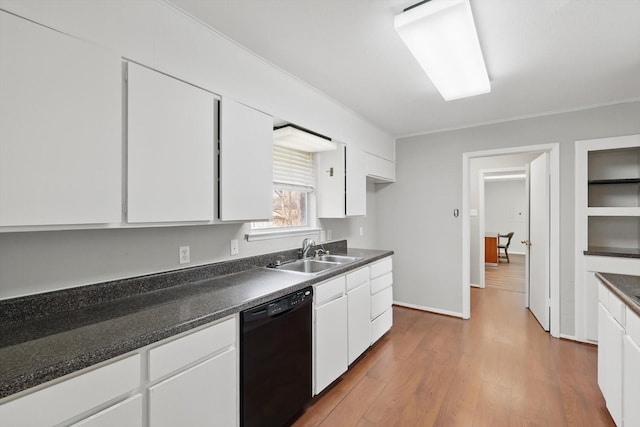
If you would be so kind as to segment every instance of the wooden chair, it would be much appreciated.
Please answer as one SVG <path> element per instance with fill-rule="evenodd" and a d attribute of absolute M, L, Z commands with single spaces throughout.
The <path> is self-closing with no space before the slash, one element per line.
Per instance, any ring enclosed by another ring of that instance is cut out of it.
<path fill-rule="evenodd" d="M 498 236 L 498 252 L 499 258 L 506 258 L 508 263 L 510 263 L 509 255 L 508 253 L 508 249 L 510 245 L 511 240 L 514 234 L 514 232 L 510 232 L 504 235 L 500 234 Z M 501 237 L 503 239 L 507 239 L 507 242 L 504 244 L 500 243 L 500 242 Z M 504 256 L 500 254 L 500 250 L 504 250 Z"/>

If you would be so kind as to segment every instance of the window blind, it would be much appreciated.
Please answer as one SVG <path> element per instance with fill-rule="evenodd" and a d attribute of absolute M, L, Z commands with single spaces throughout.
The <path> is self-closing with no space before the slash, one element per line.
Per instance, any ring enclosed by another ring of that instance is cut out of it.
<path fill-rule="evenodd" d="M 313 157 L 312 153 L 300 151 L 289 148 L 274 145 L 273 150 L 273 182 L 278 186 L 287 186 L 309 190 L 313 189 L 315 185 L 315 175 Z"/>

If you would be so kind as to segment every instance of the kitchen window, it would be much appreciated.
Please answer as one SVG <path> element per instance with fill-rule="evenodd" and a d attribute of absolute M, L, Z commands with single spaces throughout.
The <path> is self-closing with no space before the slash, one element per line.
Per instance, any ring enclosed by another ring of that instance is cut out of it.
<path fill-rule="evenodd" d="M 315 173 L 313 153 L 302 151 L 280 146 L 274 144 L 273 151 L 273 221 L 253 222 L 251 226 L 251 230 L 278 230 L 309 229 L 314 218 L 312 214 L 314 202 Z"/>

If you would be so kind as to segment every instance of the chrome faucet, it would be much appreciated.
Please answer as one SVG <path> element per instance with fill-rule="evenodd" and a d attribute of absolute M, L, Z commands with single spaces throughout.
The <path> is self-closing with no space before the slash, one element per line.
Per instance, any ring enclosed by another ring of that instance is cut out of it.
<path fill-rule="evenodd" d="M 302 250 L 301 254 L 303 259 L 307 258 L 308 254 L 308 253 L 315 244 L 314 240 L 313 240 L 309 238 L 305 238 L 302 243 Z"/>

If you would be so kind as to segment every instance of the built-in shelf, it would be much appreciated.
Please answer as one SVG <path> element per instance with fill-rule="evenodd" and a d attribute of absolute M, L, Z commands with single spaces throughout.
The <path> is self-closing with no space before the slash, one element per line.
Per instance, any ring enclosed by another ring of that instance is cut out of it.
<path fill-rule="evenodd" d="M 575 336 L 580 340 L 591 342 L 598 342 L 598 281 L 595 276 L 596 272 L 623 274 L 638 274 L 640 270 L 640 135 L 627 135 L 581 141 L 575 143 L 575 247 L 576 251 L 575 266 Z"/>
<path fill-rule="evenodd" d="M 597 216 L 616 217 L 623 217 L 632 216 L 630 217 L 640 216 L 640 207 L 587 207 L 587 215 L 593 217 Z"/>
<path fill-rule="evenodd" d="M 636 184 L 640 183 L 640 178 L 627 178 L 623 179 L 609 179 L 589 180 L 588 183 L 590 185 L 606 185 L 629 184 Z"/>
<path fill-rule="evenodd" d="M 597 256 L 624 257 L 627 258 L 640 258 L 640 248 L 621 248 L 615 247 L 593 246 L 589 246 L 588 250 L 584 251 L 584 255 Z"/>

